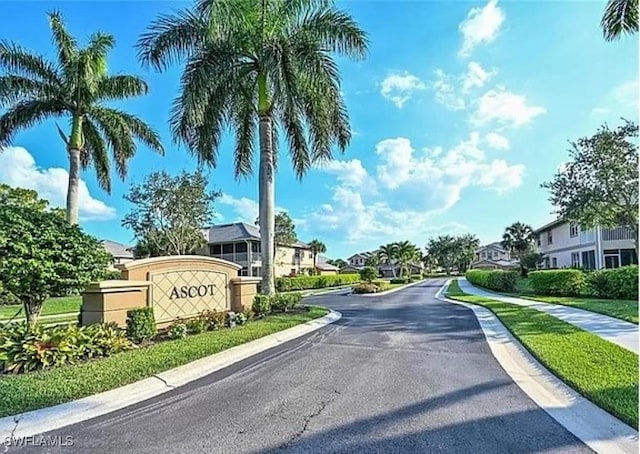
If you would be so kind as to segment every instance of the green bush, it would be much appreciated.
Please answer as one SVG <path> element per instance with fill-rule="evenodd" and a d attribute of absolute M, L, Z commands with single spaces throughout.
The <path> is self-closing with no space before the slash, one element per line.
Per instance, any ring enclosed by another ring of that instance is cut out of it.
<path fill-rule="evenodd" d="M 191 319 L 186 322 L 186 326 L 189 334 L 199 334 L 206 331 L 210 329 L 215 329 L 211 325 L 209 320 L 203 313 L 199 316 Z"/>
<path fill-rule="evenodd" d="M 106 270 L 102 278 L 104 280 L 120 280 L 121 278 L 121 272 L 117 270 Z"/>
<path fill-rule="evenodd" d="M 561 269 L 559 270 L 547 270 L 533 271 L 529 273 L 529 285 L 535 293 L 543 295 L 558 296 L 578 296 L 585 288 L 585 277 L 583 271 L 576 269 Z"/>
<path fill-rule="evenodd" d="M 167 332 L 167 336 L 171 339 L 182 339 L 188 336 L 188 329 L 186 323 L 179 322 L 171 325 L 171 326 Z"/>
<path fill-rule="evenodd" d="M 361 279 L 362 280 L 367 282 L 370 283 L 377 278 L 377 271 L 374 267 L 367 266 L 362 269 L 359 274 Z"/>
<path fill-rule="evenodd" d="M 241 312 L 236 314 L 236 323 L 239 325 L 243 325 L 247 323 L 248 319 L 247 314 L 246 316 L 245 312 Z"/>
<path fill-rule="evenodd" d="M 394 278 L 390 279 L 390 284 L 406 284 L 410 282 L 410 279 L 408 278 L 403 277 L 401 278 Z"/>
<path fill-rule="evenodd" d="M 413 282 L 419 281 L 423 279 L 421 274 L 414 274 L 410 276 L 410 281 Z"/>
<path fill-rule="evenodd" d="M 503 292 L 513 292 L 516 290 L 516 286 L 519 276 L 519 272 L 509 271 L 493 270 L 489 271 L 485 270 L 468 270 L 465 274 L 466 279 L 472 284 L 492 290 Z"/>
<path fill-rule="evenodd" d="M 600 298 L 638 300 L 638 265 L 633 265 L 612 269 L 600 270 L 587 274 L 586 277 L 588 292 Z"/>
<path fill-rule="evenodd" d="M 296 308 L 302 300 L 302 294 L 298 292 L 293 293 L 269 295 L 255 295 L 253 306 L 253 312 L 261 316 L 271 313 L 288 312 Z"/>
<path fill-rule="evenodd" d="M 385 281 L 373 281 L 375 282 L 357 284 L 352 287 L 352 293 L 357 294 L 361 294 L 378 293 L 386 290 L 389 288 L 389 284 Z"/>
<path fill-rule="evenodd" d="M 223 311 L 213 311 L 209 310 L 205 311 L 201 314 L 201 317 L 207 320 L 209 325 L 208 329 L 213 330 L 219 328 L 224 327 L 226 322 L 226 313 Z"/>
<path fill-rule="evenodd" d="M 269 295 L 261 295 L 259 294 L 254 297 L 254 301 L 252 307 L 253 312 L 255 313 L 257 317 L 263 317 L 271 312 L 271 306 L 272 300 Z"/>
<path fill-rule="evenodd" d="M 294 291 L 298 290 L 315 289 L 345 285 L 356 283 L 361 280 L 359 274 L 340 274 L 336 275 L 316 276 L 281 277 L 275 279 L 276 290 L 279 292 Z"/>
<path fill-rule="evenodd" d="M 49 326 L 37 325 L 31 327 L 25 323 L 11 323 L 0 328 L 0 370 L 4 373 L 22 373 L 70 364 L 74 364 L 78 361 L 107 356 L 132 348 L 131 342 L 127 339 L 122 331 L 112 324 L 97 324 L 80 327 L 73 324 Z"/>
<path fill-rule="evenodd" d="M 150 339 L 158 332 L 152 307 L 144 307 L 127 311 L 127 318 L 126 322 L 127 328 L 127 336 L 133 341 L 137 343 Z"/>

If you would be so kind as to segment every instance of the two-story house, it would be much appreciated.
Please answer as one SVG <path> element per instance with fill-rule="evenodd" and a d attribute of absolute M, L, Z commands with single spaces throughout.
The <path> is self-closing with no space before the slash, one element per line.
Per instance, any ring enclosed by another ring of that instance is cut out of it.
<path fill-rule="evenodd" d="M 478 269 L 510 269 L 518 267 L 519 261 L 511 256 L 510 251 L 503 246 L 501 242 L 494 242 L 478 248 L 475 253 L 475 259 L 471 264 L 471 268 Z"/>
<path fill-rule="evenodd" d="M 224 259 L 239 264 L 243 268 L 237 273 L 242 276 L 254 276 L 259 277 L 261 273 L 261 251 L 260 232 L 257 226 L 239 222 L 228 224 L 214 225 L 202 231 L 207 241 L 206 247 L 197 253 Z M 309 245 L 297 240 L 293 245 L 277 245 L 274 256 L 275 272 L 276 276 L 283 276 L 293 274 L 303 274 L 313 268 L 313 254 Z"/>
<path fill-rule="evenodd" d="M 134 255 L 132 251 L 132 247 L 116 242 L 109 240 L 102 240 L 101 243 L 104 248 L 112 257 L 112 261 L 110 264 L 109 268 L 114 270 L 117 269 L 117 265 L 123 264 L 128 262 L 134 260 Z"/>
<path fill-rule="evenodd" d="M 560 219 L 558 219 L 539 228 L 534 231 L 537 236 L 537 251 L 543 255 L 543 268 L 559 268 L 572 267 L 590 269 L 615 268 L 626 265 L 637 264 L 638 260 L 632 233 L 628 228 L 620 227 L 609 229 L 599 227 L 587 229 Z"/>
<path fill-rule="evenodd" d="M 361 252 L 353 255 L 347 259 L 348 265 L 341 270 L 342 273 L 349 272 L 358 272 L 365 267 L 368 259 L 377 255 L 379 251 L 374 251 L 372 252 Z M 393 264 L 379 263 L 377 267 L 378 274 L 383 277 L 390 277 L 401 275 L 400 264 L 397 263 Z M 424 265 L 418 261 L 406 264 L 410 274 L 421 274 L 424 269 Z"/>

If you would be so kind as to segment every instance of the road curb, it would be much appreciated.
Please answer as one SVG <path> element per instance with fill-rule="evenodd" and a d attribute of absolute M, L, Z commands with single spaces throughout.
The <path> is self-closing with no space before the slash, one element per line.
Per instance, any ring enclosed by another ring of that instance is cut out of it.
<path fill-rule="evenodd" d="M 383 296 L 402 290 L 416 285 L 424 282 L 428 279 L 423 279 L 419 281 L 418 281 L 408 284 L 392 289 L 383 292 L 375 293 L 355 294 L 351 294 L 352 296 L 363 297 L 376 297 Z"/>
<path fill-rule="evenodd" d="M 606 454 L 637 454 L 639 449 L 638 438 L 638 431 L 632 428 L 579 394 L 550 372 L 527 351 L 507 329 L 493 312 L 484 307 L 443 297 L 442 294 L 452 280 L 448 280 L 434 297 L 438 300 L 464 306 L 472 310 L 478 321 L 494 357 L 515 383 L 539 406 L 561 425 L 597 453 Z"/>
<path fill-rule="evenodd" d="M 254 355 L 317 330 L 340 319 L 342 315 L 338 312 L 332 311 L 325 316 L 229 349 L 158 374 L 134 383 L 73 401 L 12 416 L 0 418 L 0 440 L 5 440 L 9 437 L 24 437 L 36 435 L 103 415 L 159 395 L 220 370 Z"/>

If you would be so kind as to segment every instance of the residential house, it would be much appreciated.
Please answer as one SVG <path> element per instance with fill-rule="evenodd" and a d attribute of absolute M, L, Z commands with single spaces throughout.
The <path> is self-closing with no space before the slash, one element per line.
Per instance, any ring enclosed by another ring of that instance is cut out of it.
<path fill-rule="evenodd" d="M 109 268 L 112 269 L 116 269 L 116 265 L 124 264 L 125 263 L 134 260 L 134 256 L 132 252 L 132 247 L 119 243 L 109 240 L 102 240 L 101 243 L 105 249 L 112 257 L 112 261 Z"/>
<path fill-rule="evenodd" d="M 213 225 L 203 231 L 207 243 L 206 247 L 197 252 L 201 254 L 224 259 L 241 265 L 242 269 L 237 273 L 241 276 L 261 276 L 261 248 L 259 227 L 239 222 L 229 224 Z M 277 245 L 274 256 L 275 276 L 282 276 L 294 274 L 304 274 L 313 268 L 313 254 L 309 245 L 298 240 L 292 246 Z"/>
<path fill-rule="evenodd" d="M 359 271 L 366 266 L 367 259 L 368 259 L 377 255 L 377 251 L 371 252 L 362 252 L 353 255 L 347 259 L 348 265 L 342 268 L 340 272 L 343 273 L 354 273 Z M 398 276 L 401 274 L 400 265 L 399 263 L 388 265 L 390 264 L 380 263 L 377 267 L 378 274 L 383 277 L 389 277 Z M 407 264 L 410 274 L 422 274 L 424 267 L 421 262 L 416 262 Z"/>
<path fill-rule="evenodd" d="M 320 275 L 333 275 L 337 274 L 341 270 L 336 266 L 332 265 L 327 262 L 327 258 L 319 254 L 316 259 L 316 268 Z"/>
<path fill-rule="evenodd" d="M 558 219 L 539 228 L 534 231 L 537 236 L 537 251 L 543 255 L 544 262 L 542 268 L 561 268 L 572 267 L 590 269 L 615 268 L 626 265 L 637 264 L 638 260 L 632 232 L 627 227 L 620 227 L 609 229 L 600 227 L 585 229 L 561 219 Z"/>
<path fill-rule="evenodd" d="M 362 252 L 353 255 L 347 259 L 348 264 L 352 267 L 358 269 L 362 269 L 366 264 L 367 260 L 371 257 L 375 256 L 376 252 Z"/>
<path fill-rule="evenodd" d="M 503 246 L 501 242 L 494 242 L 478 248 L 475 253 L 475 258 L 470 266 L 474 269 L 501 269 L 503 270 L 515 268 L 519 266 L 519 261 L 511 256 L 510 251 Z"/>

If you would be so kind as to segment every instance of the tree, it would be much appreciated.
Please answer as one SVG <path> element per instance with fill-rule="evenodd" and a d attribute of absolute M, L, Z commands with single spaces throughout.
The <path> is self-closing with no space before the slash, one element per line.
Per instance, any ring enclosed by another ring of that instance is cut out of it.
<path fill-rule="evenodd" d="M 632 35 L 638 32 L 638 0 L 608 0 L 601 21 L 601 25 L 605 40 L 610 41 L 618 39 L 624 34 Z"/>
<path fill-rule="evenodd" d="M 393 277 L 396 277 L 395 268 L 394 266 L 398 258 L 397 247 L 397 243 L 391 243 L 384 245 L 380 246 L 378 250 L 378 257 L 381 262 L 386 264 L 392 267 Z"/>
<path fill-rule="evenodd" d="M 348 264 L 345 260 L 341 259 L 328 259 L 327 262 L 329 264 L 335 266 L 340 269 L 344 268 Z"/>
<path fill-rule="evenodd" d="M 450 235 L 442 235 L 435 238 L 430 239 L 427 245 L 428 250 L 430 255 L 435 258 L 436 262 L 441 266 L 444 267 L 447 275 L 451 274 L 451 269 L 456 263 L 458 255 L 459 245 L 455 237 Z"/>
<path fill-rule="evenodd" d="M 301 179 L 315 162 L 331 159 L 334 145 L 343 152 L 351 139 L 348 115 L 340 87 L 340 74 L 332 54 L 353 58 L 365 58 L 368 45 L 367 37 L 349 14 L 335 8 L 332 1 L 294 0 L 263 1 L 235 0 L 198 0 L 193 8 L 162 16 L 153 22 L 138 43 L 142 62 L 161 71 L 179 59 L 186 60 L 181 82 L 181 93 L 174 103 L 171 121 L 172 135 L 203 162 L 215 167 L 218 160 L 218 149 L 225 125 L 232 129 L 236 140 L 234 161 L 236 178 L 245 177 L 253 173 L 255 138 L 259 138 L 259 197 L 262 273 L 261 293 L 274 294 L 274 193 L 275 171 L 278 161 L 278 138 L 282 135 L 286 139 L 296 176 Z"/>
<path fill-rule="evenodd" d="M 636 253 L 638 253 L 638 197 L 638 170 L 639 160 L 637 140 L 639 129 L 636 123 L 625 120 L 624 124 L 612 130 L 605 124 L 591 137 L 585 137 L 571 143 L 570 155 L 571 161 L 558 171 L 552 181 L 543 183 L 542 187 L 550 190 L 550 200 L 560 217 L 570 222 L 589 228 L 600 226 L 607 228 L 622 226 L 630 230 L 635 243 Z"/>
<path fill-rule="evenodd" d="M 69 173 L 66 208 L 68 221 L 77 224 L 80 171 L 92 166 L 96 170 L 98 185 L 110 194 L 111 188 L 110 165 L 108 154 L 110 148 L 119 177 L 124 179 L 127 173 L 128 160 L 136 153 L 135 139 L 160 153 L 164 153 L 158 134 L 139 118 L 121 110 L 106 106 L 105 102 L 124 99 L 147 94 L 147 85 L 142 79 L 131 75 L 108 75 L 106 68 L 107 53 L 116 45 L 112 35 L 97 33 L 92 35 L 86 48 L 79 48 L 75 38 L 68 33 L 59 12 L 51 12 L 49 18 L 57 59 L 55 63 L 50 62 L 40 55 L 32 54 L 18 45 L 0 41 L 0 69 L 5 69 L 7 74 L 0 76 L 0 108 L 7 107 L 6 112 L 0 118 L 0 148 L 9 145 L 17 132 L 51 118 L 68 117 L 71 125 L 70 133 L 66 133 L 58 125 L 58 131 L 66 146 L 69 162 Z"/>
<path fill-rule="evenodd" d="M 309 244 L 310 247 L 313 255 L 313 258 L 314 272 L 317 272 L 317 255 L 320 254 L 325 253 L 327 249 L 324 243 L 317 239 L 313 239 Z"/>
<path fill-rule="evenodd" d="M 538 253 L 531 248 L 529 251 L 522 253 L 520 259 L 520 264 L 525 268 L 526 274 L 531 269 L 535 269 L 538 265 L 542 263 L 543 259 L 543 254 Z"/>
<path fill-rule="evenodd" d="M 465 234 L 455 238 L 456 248 L 456 257 L 455 261 L 457 265 L 459 272 L 464 273 L 469 267 L 471 263 L 474 260 L 476 251 L 480 245 L 479 239 L 474 234 Z"/>
<path fill-rule="evenodd" d="M 371 255 L 365 259 L 365 266 L 377 268 L 378 267 L 380 263 L 380 259 L 377 253 L 373 253 L 375 254 Z"/>
<path fill-rule="evenodd" d="M 174 177 L 163 171 L 150 173 L 141 184 L 133 185 L 124 198 L 135 206 L 122 220 L 122 225 L 132 229 L 139 243 L 137 249 L 138 253 L 146 253 L 153 256 L 162 255 L 175 255 L 192 254 L 206 242 L 201 229 L 210 223 L 214 210 L 213 203 L 221 196 L 220 192 L 208 191 L 206 178 L 201 171 L 190 173 L 183 171 Z"/>
<path fill-rule="evenodd" d="M 401 268 L 401 275 L 406 275 L 410 274 L 407 265 L 416 257 L 417 253 L 417 247 L 413 244 L 408 241 L 404 241 L 396 243 L 396 256 Z"/>
<path fill-rule="evenodd" d="M 371 283 L 377 276 L 377 272 L 375 268 L 369 266 L 365 266 L 361 271 L 360 269 L 360 278 L 368 283 Z"/>
<path fill-rule="evenodd" d="M 523 257 L 532 250 L 536 237 L 531 226 L 525 224 L 520 222 L 517 222 L 505 228 L 502 241 L 502 246 L 509 250 L 513 256 L 519 259 L 521 274 L 525 278 L 527 275 L 527 268 L 523 262 Z"/>
<path fill-rule="evenodd" d="M 28 323 L 33 326 L 37 321 L 43 303 L 49 296 L 62 295 L 81 290 L 91 281 L 102 278 L 111 260 L 110 256 L 97 239 L 83 232 L 79 226 L 68 223 L 63 210 L 57 209 L 49 209 L 47 201 L 38 199 L 36 191 L 13 188 L 3 184 L 0 187 L 0 277 L 3 288 L 22 302 Z"/>

